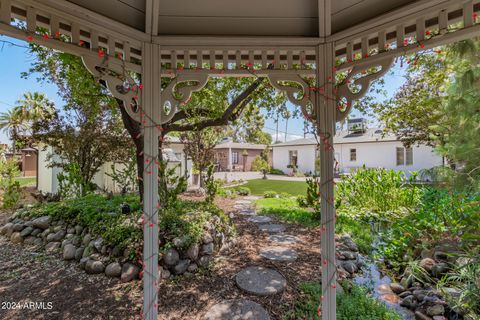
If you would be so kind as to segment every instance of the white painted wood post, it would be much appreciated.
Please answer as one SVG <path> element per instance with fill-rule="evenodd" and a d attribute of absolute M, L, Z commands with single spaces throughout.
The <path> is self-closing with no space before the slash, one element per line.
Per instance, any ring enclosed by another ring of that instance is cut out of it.
<path fill-rule="evenodd" d="M 319 152 L 320 160 L 320 190 L 321 212 L 321 258 L 322 280 L 322 296 L 321 311 L 323 320 L 336 320 L 336 283 L 335 232 L 334 182 L 334 160 L 333 139 L 335 127 L 335 120 L 336 102 L 334 98 L 334 58 L 334 47 L 333 43 L 327 43 L 319 46 L 317 54 L 317 81 L 318 87 L 323 89 L 317 90 L 316 108 L 318 137 L 320 141 L 320 148 Z"/>
<path fill-rule="evenodd" d="M 160 123 L 159 109 L 160 105 L 160 54 L 159 46 L 151 43 L 144 43 L 143 47 L 142 76 L 142 110 L 144 114 L 142 118 L 146 121 L 144 125 L 144 166 L 143 181 L 144 185 L 143 204 L 144 221 L 143 276 L 144 293 L 143 312 L 143 319 L 148 320 L 157 320 L 158 298 L 158 208 L 159 201 L 158 196 L 158 167 L 157 163 L 159 152 L 159 132 L 156 125 Z"/>

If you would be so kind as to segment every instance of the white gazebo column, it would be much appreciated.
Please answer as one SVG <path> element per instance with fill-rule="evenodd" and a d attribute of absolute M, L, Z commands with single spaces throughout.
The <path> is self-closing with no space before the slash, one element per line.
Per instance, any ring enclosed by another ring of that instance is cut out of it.
<path fill-rule="evenodd" d="M 144 185 L 143 204 L 144 221 L 143 276 L 144 294 L 143 311 L 143 319 L 150 320 L 157 320 L 158 305 L 158 209 L 160 204 L 158 197 L 158 175 L 159 135 L 158 126 L 160 123 L 160 99 L 161 95 L 160 74 L 160 55 L 159 46 L 151 43 L 144 43 L 143 47 L 142 76 L 142 107 L 143 114 L 141 115 L 144 125 L 144 166 L 143 181 Z"/>
<path fill-rule="evenodd" d="M 318 137 L 320 141 L 320 148 L 319 152 L 320 162 L 320 188 L 321 216 L 321 256 L 322 286 L 321 311 L 323 320 L 336 320 L 336 269 L 335 246 L 335 218 L 334 195 L 334 158 L 333 139 L 335 127 L 336 100 L 334 93 L 335 80 L 334 63 L 334 47 L 333 43 L 327 43 L 319 46 L 317 56 L 317 81 L 318 86 L 316 104 L 317 123 Z"/>

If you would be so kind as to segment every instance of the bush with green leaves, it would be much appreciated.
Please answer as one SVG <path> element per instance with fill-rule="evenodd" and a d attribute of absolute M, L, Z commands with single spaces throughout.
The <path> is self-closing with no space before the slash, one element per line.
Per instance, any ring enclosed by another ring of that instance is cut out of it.
<path fill-rule="evenodd" d="M 364 167 L 354 171 L 351 175 L 343 177 L 341 182 L 336 185 L 336 206 L 339 211 L 347 209 L 349 214 L 354 215 L 353 218 L 378 221 L 396 219 L 406 215 L 418 206 L 421 194 L 421 188 L 412 183 L 416 180 L 416 173 L 412 172 L 409 178 L 403 172 L 378 168 L 368 168 Z"/>
<path fill-rule="evenodd" d="M 220 182 L 215 180 L 214 176 L 214 172 L 215 166 L 212 164 L 208 166 L 205 177 L 206 197 L 206 202 L 209 203 L 213 203 L 214 200 L 219 188 L 222 184 Z"/>
<path fill-rule="evenodd" d="M 59 186 L 58 193 L 62 199 L 66 199 L 77 198 L 84 196 L 90 193 L 96 189 L 96 185 L 95 184 L 84 179 L 79 165 L 72 162 L 61 167 L 63 171 L 58 174 L 57 175 Z"/>
<path fill-rule="evenodd" d="M 276 175 L 285 175 L 285 174 L 282 170 L 278 169 L 272 168 L 269 170 L 269 174 Z"/>
<path fill-rule="evenodd" d="M 307 208 L 308 206 L 307 200 L 306 196 L 300 195 L 301 196 L 297 196 L 296 200 L 299 207 L 303 208 Z"/>
<path fill-rule="evenodd" d="M 15 180 L 20 174 L 16 161 L 12 160 L 5 161 L 0 161 L 0 188 L 2 207 L 5 208 L 14 208 L 17 204 L 20 199 L 21 195 L 20 183 Z"/>
<path fill-rule="evenodd" d="M 159 166 L 158 170 L 159 178 L 159 183 L 158 190 L 159 198 L 162 202 L 161 205 L 165 208 L 175 207 L 178 200 L 178 195 L 184 192 L 187 188 L 187 179 L 185 176 L 177 174 L 177 170 L 179 166 L 169 166 L 167 161 L 159 161 Z"/>
<path fill-rule="evenodd" d="M 337 320 L 402 320 L 401 316 L 370 295 L 367 289 L 354 285 L 345 289 L 345 292 L 337 294 Z M 304 283 L 299 285 L 302 292 L 301 298 L 295 302 L 293 308 L 289 307 L 282 319 L 286 320 L 307 319 L 322 319 L 318 312 L 319 301 L 321 301 L 322 291 L 321 285 L 316 282 Z"/>
<path fill-rule="evenodd" d="M 235 188 L 237 194 L 241 196 L 247 196 L 251 194 L 251 190 L 247 187 L 239 187 Z"/>
<path fill-rule="evenodd" d="M 480 193 L 455 192 L 443 189 L 431 188 L 424 188 L 418 209 L 396 221 L 383 233 L 382 240 L 383 244 L 378 250 L 391 264 L 402 267 L 405 263 L 405 256 L 410 258 L 406 260 L 415 258 L 418 251 L 429 246 L 433 246 L 442 240 L 449 239 L 458 243 L 460 248 L 468 250 L 480 243 L 480 235 L 478 223 L 480 219 Z"/>
<path fill-rule="evenodd" d="M 133 157 L 128 158 L 126 162 L 112 163 L 110 169 L 111 167 L 111 173 L 106 172 L 105 174 L 110 177 L 111 177 L 112 181 L 119 185 L 121 190 L 122 194 L 135 191 L 137 187 L 137 170 L 136 157 L 132 156 Z"/>
<path fill-rule="evenodd" d="M 275 191 L 265 191 L 263 195 L 264 198 L 276 198 L 278 197 L 278 193 Z"/>

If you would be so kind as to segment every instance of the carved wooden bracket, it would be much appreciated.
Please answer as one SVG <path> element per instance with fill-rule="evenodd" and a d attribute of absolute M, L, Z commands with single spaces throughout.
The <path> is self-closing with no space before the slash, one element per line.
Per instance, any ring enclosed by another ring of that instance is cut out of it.
<path fill-rule="evenodd" d="M 161 104 L 162 102 L 160 118 L 162 123 L 165 123 L 171 120 L 181 104 L 189 101 L 193 92 L 203 89 L 207 83 L 209 78 L 208 74 L 200 74 L 180 74 L 175 77 L 162 92 L 161 97 Z"/>
<path fill-rule="evenodd" d="M 286 93 L 288 99 L 291 103 L 300 107 L 305 118 L 311 121 L 315 121 L 316 117 L 315 108 L 316 97 L 310 89 L 310 85 L 298 74 L 294 73 L 286 73 L 284 74 L 269 74 L 268 78 L 271 85 L 278 90 Z M 299 86 L 292 85 L 292 83 L 296 84 Z"/>
<path fill-rule="evenodd" d="M 354 66 L 346 78 L 337 88 L 337 103 L 343 99 L 346 101 L 344 109 L 337 108 L 336 115 L 336 121 L 338 122 L 343 120 L 347 116 L 351 109 L 354 101 L 363 97 L 367 92 L 371 84 L 371 82 L 383 76 L 390 68 L 394 60 L 394 56 L 389 56 L 375 62 L 360 63 L 360 64 Z M 365 71 L 374 67 L 381 67 L 377 72 L 363 75 Z M 358 90 L 352 92 L 352 88 L 357 88 Z"/>
<path fill-rule="evenodd" d="M 101 59 L 93 57 L 82 56 L 82 60 L 87 69 L 92 73 L 95 78 L 105 81 L 107 87 L 114 97 L 123 101 L 124 103 L 125 109 L 131 118 L 138 122 L 141 122 L 140 108 L 141 102 L 141 93 L 139 88 L 125 69 L 121 64 L 113 63 L 109 63 L 108 58 Z"/>

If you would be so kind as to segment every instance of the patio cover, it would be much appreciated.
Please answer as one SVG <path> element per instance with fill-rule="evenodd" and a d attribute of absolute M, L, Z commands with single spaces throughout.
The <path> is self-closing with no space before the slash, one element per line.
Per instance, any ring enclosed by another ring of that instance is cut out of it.
<path fill-rule="evenodd" d="M 336 319 L 335 212 L 333 201 L 333 141 L 335 122 L 340 121 L 347 115 L 354 101 L 366 93 L 371 82 L 385 73 L 397 56 L 468 38 L 480 33 L 477 14 L 480 9 L 480 0 L 242 0 L 69 0 L 0 0 L 0 33 L 81 56 L 85 64 L 95 76 L 106 81 L 113 95 L 129 104 L 140 106 L 129 111 L 132 118 L 144 122 L 143 135 L 146 159 L 158 159 L 158 124 L 168 122 L 173 116 L 179 104 L 187 101 L 193 92 L 201 89 L 211 77 L 233 76 L 268 77 L 272 86 L 285 92 L 291 102 L 300 107 L 305 117 L 316 124 L 321 142 L 321 204 L 322 298 L 321 307 L 322 319 Z M 157 183 L 158 167 L 150 160 L 143 177 L 145 186 L 144 203 L 144 299 L 143 318 L 157 319 L 158 241 L 158 207 L 162 205 L 158 198 Z M 128 72 L 141 74 L 143 91 L 133 84 Z M 160 77 L 170 77 L 176 79 L 161 91 Z M 334 76 L 339 72 L 348 72 L 345 81 L 337 83 Z M 38 26 L 50 30 L 49 37 L 38 33 Z M 133 90 L 121 90 L 127 81 Z M 309 77 L 316 80 L 313 88 L 307 81 Z M 369 68 L 376 68 L 373 74 L 363 72 Z M 189 85 L 176 88 L 182 82 Z M 294 86 L 284 81 L 295 82 Z M 18 21 L 26 22 L 24 27 Z"/>

